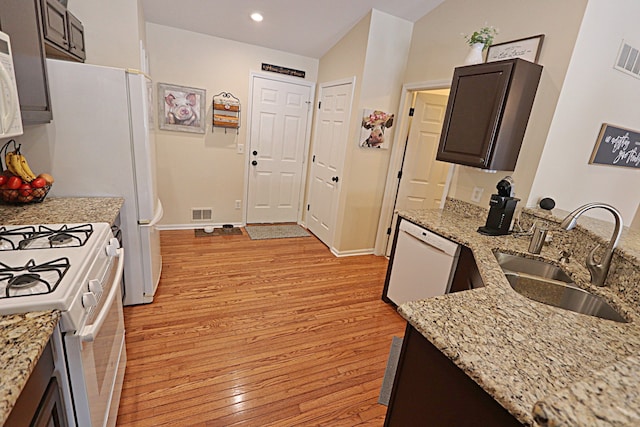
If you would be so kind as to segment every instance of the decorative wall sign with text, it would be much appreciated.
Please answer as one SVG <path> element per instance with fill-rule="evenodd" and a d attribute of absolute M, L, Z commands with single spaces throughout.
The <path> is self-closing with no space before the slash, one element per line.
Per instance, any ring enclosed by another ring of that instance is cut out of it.
<path fill-rule="evenodd" d="M 540 34 L 535 36 L 497 44 L 491 45 L 488 49 L 486 62 L 491 62 L 514 58 L 520 58 L 532 62 L 537 63 L 544 38 L 544 34 Z"/>
<path fill-rule="evenodd" d="M 640 132 L 630 130 L 613 126 L 605 123 L 602 127 L 592 154 L 589 163 L 603 164 L 607 165 L 636 168 L 640 168 Z"/>
<path fill-rule="evenodd" d="M 262 70 L 282 74 L 298 77 L 304 78 L 306 74 L 305 71 L 293 69 L 288 68 L 280 66 L 270 64 L 262 63 Z"/>

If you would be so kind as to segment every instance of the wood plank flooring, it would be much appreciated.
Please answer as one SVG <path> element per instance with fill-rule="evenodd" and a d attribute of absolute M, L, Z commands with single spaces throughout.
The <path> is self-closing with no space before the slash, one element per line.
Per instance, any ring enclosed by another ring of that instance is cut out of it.
<path fill-rule="evenodd" d="M 117 426 L 382 426 L 386 407 L 377 403 L 392 337 L 403 335 L 405 322 L 392 308 L 380 300 L 387 263 L 385 257 L 365 256 L 337 258 L 314 237 L 251 241 L 245 232 L 240 236 L 195 237 L 193 230 L 161 232 L 163 273 L 154 302 L 148 305 L 125 307 L 126 340 L 128 359 Z"/>

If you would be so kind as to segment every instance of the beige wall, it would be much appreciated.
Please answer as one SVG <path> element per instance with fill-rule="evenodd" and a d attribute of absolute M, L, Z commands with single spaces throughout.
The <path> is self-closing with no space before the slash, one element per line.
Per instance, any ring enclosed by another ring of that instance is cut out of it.
<path fill-rule="evenodd" d="M 517 197 L 527 200 L 561 89 L 587 1 L 583 0 L 569 0 L 560 2 L 553 0 L 541 0 L 533 2 L 490 0 L 471 2 L 467 0 L 447 0 L 415 24 L 407 69 L 403 82 L 408 83 L 445 79 L 451 79 L 454 67 L 462 65 L 469 48 L 460 34 L 468 34 L 485 25 L 493 25 L 501 30 L 494 42 L 498 43 L 539 34 L 546 34 L 539 61 L 544 69 L 515 172 L 500 172 L 493 174 L 462 166 L 456 166 L 456 175 L 449 195 L 469 201 L 474 185 L 485 189 L 480 205 L 488 207 L 488 200 L 498 181 L 507 174 L 515 178 Z"/>
<path fill-rule="evenodd" d="M 245 154 L 237 154 L 237 144 L 246 144 L 248 97 L 251 71 L 260 71 L 262 61 L 306 71 L 306 80 L 315 82 L 317 78 L 318 60 L 160 25 L 148 23 L 146 28 L 147 42 L 151 73 L 155 84 L 160 82 L 197 88 L 206 89 L 206 131 L 205 135 L 156 130 L 158 187 L 165 213 L 161 225 L 177 227 L 199 225 L 191 221 L 191 208 L 213 208 L 213 224 L 242 223 L 242 209 L 235 209 L 235 201 L 244 199 Z M 211 127 L 211 102 L 214 95 L 223 92 L 230 92 L 240 99 L 242 108 L 240 133 Z"/>
<path fill-rule="evenodd" d="M 368 16 L 364 18 L 337 44 L 320 59 L 319 83 L 352 77 L 356 78 L 349 136 L 345 150 L 345 162 L 336 227 L 335 250 L 342 254 L 369 252 L 373 251 L 387 172 L 390 150 L 359 148 L 358 143 L 363 108 L 376 109 L 388 112 L 397 112 L 402 78 L 404 74 L 412 27 L 409 22 L 374 9 Z M 390 147 L 393 143 L 392 130 L 384 134 Z"/>
<path fill-rule="evenodd" d="M 85 43 L 87 54 L 86 62 L 91 64 L 125 68 L 142 69 L 140 57 L 140 41 L 144 41 L 144 20 L 140 0 L 111 0 L 107 1 L 97 0 L 85 0 L 77 1 L 71 0 L 68 6 L 70 11 L 82 21 L 85 32 Z"/>
<path fill-rule="evenodd" d="M 640 80 L 616 70 L 613 66 L 623 39 L 640 47 L 640 29 L 636 21 L 640 15 L 640 3 L 636 0 L 590 0 L 555 114 L 528 204 L 534 206 L 541 197 L 555 198 L 557 207 L 570 211 L 583 204 L 596 201 L 610 203 L 621 211 L 625 224 L 630 224 L 636 214 L 639 200 L 637 190 L 640 186 L 640 172 L 633 168 L 592 165 L 588 163 L 602 123 L 636 130 L 640 130 L 640 109 L 638 102 L 640 91 Z M 593 210 L 588 214 L 611 222 L 613 218 L 607 211 Z"/>

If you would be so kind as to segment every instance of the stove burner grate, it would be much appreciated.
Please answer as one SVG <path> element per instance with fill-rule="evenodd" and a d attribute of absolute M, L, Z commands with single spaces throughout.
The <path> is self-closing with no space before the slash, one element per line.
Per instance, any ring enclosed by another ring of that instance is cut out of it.
<path fill-rule="evenodd" d="M 63 257 L 44 263 L 38 264 L 32 259 L 27 262 L 24 266 L 18 267 L 12 267 L 0 262 L 0 288 L 4 286 L 4 294 L 0 294 L 0 298 L 12 298 L 16 297 L 51 293 L 55 290 L 70 267 L 69 258 Z M 29 290 L 22 293 L 22 290 Z"/>
<path fill-rule="evenodd" d="M 10 229 L 10 230 L 3 226 L 0 229 L 0 250 L 14 250 L 18 249 L 15 243 L 16 238 L 21 241 L 27 239 L 35 233 L 35 227 L 31 226 L 27 226 L 18 228 Z"/>
<path fill-rule="evenodd" d="M 71 226 L 65 225 L 55 228 L 44 225 L 39 225 L 37 231 L 34 226 L 30 226 L 13 229 L 0 228 L 0 250 L 15 250 L 38 249 L 68 247 L 79 247 L 84 246 L 93 232 L 93 226 L 89 223 L 85 224 Z"/>

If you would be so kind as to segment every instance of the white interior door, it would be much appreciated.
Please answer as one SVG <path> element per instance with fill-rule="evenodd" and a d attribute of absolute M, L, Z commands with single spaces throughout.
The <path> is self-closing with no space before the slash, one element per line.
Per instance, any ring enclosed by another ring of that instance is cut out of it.
<path fill-rule="evenodd" d="M 247 223 L 297 222 L 299 217 L 301 196 L 301 185 L 303 181 L 303 169 L 308 130 L 309 115 L 311 108 L 312 85 L 281 81 L 258 76 L 253 76 L 249 159 L 250 157 L 247 199 Z"/>
<path fill-rule="evenodd" d="M 399 186 L 396 201 L 395 210 L 424 209 L 438 209 L 443 195 L 450 164 L 435 160 L 439 142 L 448 99 L 447 95 L 425 92 L 418 92 L 414 105 L 414 113 L 409 132 L 402 169 L 402 176 Z M 387 254 L 390 253 L 390 248 L 393 241 L 393 234 L 388 241 Z M 394 233 L 397 219 L 394 215 L 391 229 Z"/>
<path fill-rule="evenodd" d="M 450 164 L 435 160 L 447 104 L 448 96 L 420 91 L 417 95 L 414 110 L 414 114 L 409 133 L 396 205 L 396 209 L 426 209 L 439 208 Z"/>
<path fill-rule="evenodd" d="M 307 216 L 307 228 L 328 246 L 332 248 L 340 189 L 346 145 L 348 142 L 349 120 L 351 105 L 353 82 L 337 83 L 328 83 L 320 86 L 320 106 L 316 120 L 309 200 L 309 210 Z"/>

